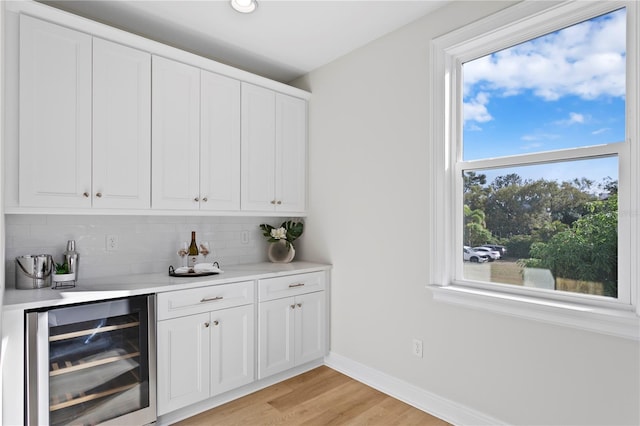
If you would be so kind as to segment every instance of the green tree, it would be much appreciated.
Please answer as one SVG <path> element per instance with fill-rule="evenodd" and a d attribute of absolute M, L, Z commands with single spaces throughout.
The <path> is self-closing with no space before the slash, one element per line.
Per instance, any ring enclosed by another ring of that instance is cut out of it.
<path fill-rule="evenodd" d="M 464 240 L 466 245 L 475 246 L 485 244 L 492 241 L 493 239 L 491 232 L 486 229 L 485 214 L 482 210 L 476 209 L 472 210 L 468 205 L 464 205 L 465 224 L 464 231 Z"/>
<path fill-rule="evenodd" d="M 482 174 L 476 174 L 476 172 L 471 171 L 469 172 L 464 172 L 463 176 L 464 184 L 463 190 L 464 194 L 464 204 L 468 206 L 473 210 L 479 209 L 483 210 L 486 204 L 487 194 L 492 190 L 486 186 L 487 181 L 486 179 L 486 175 Z"/>
<path fill-rule="evenodd" d="M 539 242 L 532 244 L 530 252 L 531 259 L 524 262 L 525 266 L 547 268 L 556 277 L 599 282 L 603 283 L 605 296 L 617 297 L 617 267 L 618 263 L 617 250 L 617 239 L 618 205 L 617 195 L 612 195 L 608 200 L 591 202 L 586 205 L 588 213 L 574 222 L 570 229 L 555 234 L 547 243 Z"/>

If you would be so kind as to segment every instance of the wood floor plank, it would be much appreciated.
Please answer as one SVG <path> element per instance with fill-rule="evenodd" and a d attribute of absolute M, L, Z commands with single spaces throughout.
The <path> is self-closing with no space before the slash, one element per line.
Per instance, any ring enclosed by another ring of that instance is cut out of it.
<path fill-rule="evenodd" d="M 352 380 L 346 376 L 341 374 L 319 374 L 309 380 L 296 383 L 295 381 L 290 383 L 291 387 L 295 387 L 296 391 L 271 400 L 270 404 L 280 411 L 285 411 L 294 407 L 300 403 L 332 390 Z"/>
<path fill-rule="evenodd" d="M 419 426 L 448 426 L 446 422 L 391 397 L 325 366 L 323 366 L 177 423 L 178 426 L 202 426 L 209 425 L 232 426 L 328 426 L 333 425 L 366 426 Z"/>

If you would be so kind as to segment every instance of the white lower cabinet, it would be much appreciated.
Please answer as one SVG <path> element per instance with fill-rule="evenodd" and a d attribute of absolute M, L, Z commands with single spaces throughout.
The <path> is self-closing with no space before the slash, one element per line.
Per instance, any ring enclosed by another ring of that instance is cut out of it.
<path fill-rule="evenodd" d="M 160 416 L 239 388 L 253 382 L 323 358 L 327 351 L 326 278 L 325 272 L 311 272 L 257 280 L 258 319 L 255 318 L 256 281 L 248 281 L 161 293 L 157 295 L 157 409 Z M 260 388 L 260 382 L 246 388 L 249 393 Z"/>
<path fill-rule="evenodd" d="M 326 320 L 324 280 L 323 272 L 259 280 L 259 311 L 258 376 L 259 380 L 324 356 L 326 351 Z"/>
<path fill-rule="evenodd" d="M 205 313 L 158 322 L 157 330 L 158 338 L 157 345 L 158 349 L 157 360 L 158 414 L 163 414 L 205 399 L 209 397 L 210 389 L 210 331 L 206 324 L 210 322 L 210 313 Z"/>
<path fill-rule="evenodd" d="M 157 363 L 158 416 L 209 398 L 254 381 L 255 347 L 253 289 L 253 281 L 158 294 Z M 206 310 L 200 313 L 193 313 L 199 310 Z M 240 306 L 232 306 L 248 302 Z"/>

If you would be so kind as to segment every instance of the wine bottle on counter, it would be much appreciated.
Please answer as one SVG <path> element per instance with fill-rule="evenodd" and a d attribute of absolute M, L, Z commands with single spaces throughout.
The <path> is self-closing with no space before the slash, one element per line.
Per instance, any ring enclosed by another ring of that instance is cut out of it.
<path fill-rule="evenodd" d="M 197 262 L 199 253 L 198 247 L 196 243 L 196 232 L 192 230 L 191 237 L 191 242 L 189 247 L 188 256 L 188 260 L 187 264 L 189 268 L 190 268 L 194 267 Z"/>

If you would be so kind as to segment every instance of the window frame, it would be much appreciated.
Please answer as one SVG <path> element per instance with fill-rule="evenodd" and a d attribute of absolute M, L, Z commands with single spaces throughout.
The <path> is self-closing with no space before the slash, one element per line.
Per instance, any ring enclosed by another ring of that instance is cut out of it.
<path fill-rule="evenodd" d="M 639 57 L 638 26 L 640 19 L 640 7 L 632 1 L 590 2 L 565 2 L 553 4 L 525 1 L 431 41 L 430 56 L 432 70 L 430 89 L 432 99 L 430 125 L 432 141 L 429 145 L 430 177 L 430 197 L 429 286 L 435 299 L 476 308 L 633 339 L 640 340 L 640 294 L 637 262 L 631 261 L 640 255 L 639 240 L 640 185 L 630 184 L 640 181 L 640 148 L 638 144 L 638 87 Z M 619 274 L 618 281 L 619 295 L 617 299 L 492 283 L 484 283 L 462 279 L 462 231 L 463 217 L 462 166 L 482 168 L 514 165 L 513 157 L 520 157 L 526 163 L 556 161 L 574 153 L 595 157 L 617 153 L 619 161 Z M 626 141 L 611 144 L 483 160 L 462 161 L 461 148 L 462 110 L 462 88 L 461 67 L 463 63 L 615 10 L 627 7 L 627 32 Z"/>

